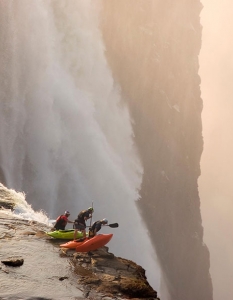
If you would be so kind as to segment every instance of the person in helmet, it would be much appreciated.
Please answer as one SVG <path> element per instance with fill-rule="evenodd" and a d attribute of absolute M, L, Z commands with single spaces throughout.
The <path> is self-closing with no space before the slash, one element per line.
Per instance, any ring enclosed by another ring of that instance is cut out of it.
<path fill-rule="evenodd" d="M 83 238 L 81 239 L 85 239 L 86 237 L 86 221 L 91 218 L 94 211 L 93 207 L 90 207 L 86 210 L 84 210 L 80 212 L 74 222 L 74 230 L 75 228 L 74 235 L 74 240 L 76 240 L 77 232 L 77 231 L 81 231 L 83 234 Z"/>
<path fill-rule="evenodd" d="M 54 226 L 55 229 L 58 230 L 65 230 L 65 228 L 68 222 L 69 223 L 74 223 L 74 222 L 69 220 L 68 217 L 70 216 L 70 212 L 69 211 L 65 211 L 64 215 L 60 215 L 56 220 L 56 222 Z"/>
<path fill-rule="evenodd" d="M 105 217 L 104 219 L 94 222 L 92 226 L 90 227 L 89 232 L 89 237 L 94 237 L 99 230 L 101 229 L 102 225 L 107 225 L 108 223 L 108 221 Z"/>

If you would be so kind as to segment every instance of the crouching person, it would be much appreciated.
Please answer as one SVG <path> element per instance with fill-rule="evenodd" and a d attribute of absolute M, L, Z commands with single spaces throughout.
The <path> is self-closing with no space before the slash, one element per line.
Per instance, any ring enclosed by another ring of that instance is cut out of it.
<path fill-rule="evenodd" d="M 107 225 L 108 223 L 108 221 L 105 217 L 104 219 L 94 222 L 92 226 L 90 227 L 89 232 L 89 238 L 94 237 L 99 230 L 101 229 L 102 225 Z"/>

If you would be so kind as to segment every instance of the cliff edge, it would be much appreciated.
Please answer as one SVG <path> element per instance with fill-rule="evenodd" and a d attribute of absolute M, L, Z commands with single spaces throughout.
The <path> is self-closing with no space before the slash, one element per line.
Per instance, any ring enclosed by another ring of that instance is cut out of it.
<path fill-rule="evenodd" d="M 0 279 L 1 283 L 0 290 L 1 299 L 26 299 L 64 299 L 93 299 L 97 300 L 146 299 L 154 300 L 158 299 L 157 294 L 149 284 L 146 278 L 144 269 L 132 261 L 122 258 L 114 256 L 114 254 L 108 252 L 108 247 L 104 247 L 88 253 L 79 253 L 74 250 L 60 248 L 60 245 L 63 241 L 51 238 L 45 233 L 50 228 L 43 224 L 33 221 L 29 221 L 15 216 L 11 214 L 11 210 L 14 206 L 14 202 L 5 199 L 0 201 L 0 237 L 1 241 L 0 268 Z M 11 287 L 14 280 L 14 288 Z"/>

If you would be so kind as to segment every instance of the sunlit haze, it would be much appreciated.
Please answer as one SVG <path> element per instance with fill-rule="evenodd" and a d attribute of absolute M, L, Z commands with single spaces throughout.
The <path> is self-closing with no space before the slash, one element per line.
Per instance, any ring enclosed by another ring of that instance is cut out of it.
<path fill-rule="evenodd" d="M 201 23 L 203 27 L 202 44 L 202 49 L 200 55 L 200 69 L 202 98 L 204 107 L 202 115 L 203 125 L 204 150 L 202 155 L 201 166 L 201 176 L 199 180 L 199 187 L 201 202 L 202 215 L 204 230 L 204 239 L 210 250 L 211 266 L 210 270 L 213 282 L 214 294 L 214 300 L 221 299 L 228 300 L 232 299 L 233 289 L 232 285 L 233 271 L 233 260 L 232 256 L 233 246 L 232 230 L 233 226 L 233 220 L 232 216 L 233 208 L 233 195 L 232 172 L 233 158 L 232 154 L 233 150 L 232 124 L 233 114 L 233 103 L 232 98 L 233 88 L 232 84 L 233 66 L 233 51 L 232 30 L 233 26 L 232 15 L 233 4 L 231 0 L 217 0 L 213 1 L 207 0 L 202 0 L 204 7 L 201 14 Z"/>
<path fill-rule="evenodd" d="M 133 140 L 133 131 L 128 110 L 122 103 L 121 94 L 113 79 L 104 54 L 104 46 L 98 26 L 98 7 L 94 1 L 71 0 L 67 1 L 10 1 L 0 1 L 0 43 L 1 47 L 0 68 L 1 85 L 0 134 L 1 145 L 0 150 L 1 165 L 7 186 L 26 193 L 26 200 L 36 209 L 44 209 L 52 220 L 66 210 L 72 211 L 70 217 L 73 221 L 80 211 L 92 205 L 96 210 L 92 221 L 107 217 L 110 222 L 119 222 L 121 227 L 128 230 L 116 230 L 110 246 L 114 254 L 126 257 L 129 252 L 129 258 L 137 262 L 150 272 L 148 276 L 153 284 L 158 285 L 154 269 L 158 270 L 154 257 L 154 251 L 136 206 L 143 170 Z M 116 242 L 120 233 L 122 235 L 121 244 Z M 127 229 L 132 222 L 136 223 L 133 228 Z M 147 250 L 148 256 L 140 255 Z M 135 245 L 133 236 L 135 231 Z M 130 250 L 133 244 L 134 251 Z"/>
<path fill-rule="evenodd" d="M 208 251 L 203 243 L 202 235 L 204 227 L 204 240 L 210 252 L 210 270 L 214 291 L 214 300 L 231 300 L 233 293 L 232 279 L 233 275 L 233 239 L 231 233 L 233 226 L 233 189 L 232 178 L 233 152 L 232 121 L 233 117 L 232 84 L 233 67 L 232 14 L 232 0 L 200 0 L 204 6 L 201 13 L 202 43 L 199 60 L 203 106 L 202 116 L 204 148 L 201 158 L 201 175 L 198 180 L 203 224 L 201 222 L 196 183 L 199 172 L 199 160 L 202 149 L 201 126 L 200 114 L 202 107 L 200 96 L 197 57 L 200 45 L 199 1 L 188 1 L 120 0 L 68 0 L 64 1 L 0 0 L 0 43 L 1 47 L 0 66 L 0 173 L 8 188 L 25 192 L 27 201 L 20 193 L 19 213 L 36 219 L 41 218 L 33 210 L 45 210 L 49 218 L 54 219 L 67 209 L 71 211 L 71 220 L 75 219 L 79 211 L 93 205 L 95 209 L 94 220 L 106 217 L 111 222 L 120 222 L 119 230 L 114 230 L 114 239 L 108 244 L 113 254 L 133 260 L 144 268 L 149 282 L 160 293 L 164 289 L 181 297 L 161 296 L 161 300 L 176 299 L 194 299 L 193 293 L 201 291 L 212 300 L 212 283 L 207 286 L 210 281 Z M 208 300 L 201 296 L 194 300 Z M 190 264 L 184 266 L 185 258 Z M 141 216 L 138 207 L 143 207 Z M 154 248 L 158 253 L 158 260 Z"/>

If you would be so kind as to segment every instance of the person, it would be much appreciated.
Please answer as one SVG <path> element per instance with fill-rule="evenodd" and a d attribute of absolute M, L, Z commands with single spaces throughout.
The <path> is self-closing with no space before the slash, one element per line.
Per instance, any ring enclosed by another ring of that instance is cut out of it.
<path fill-rule="evenodd" d="M 58 230 L 65 230 L 65 228 L 68 222 L 69 223 L 74 223 L 74 222 L 69 220 L 68 217 L 70 216 L 70 212 L 69 211 L 65 211 L 64 215 L 60 215 L 56 220 L 56 222 L 54 226 L 55 229 Z"/>
<path fill-rule="evenodd" d="M 90 227 L 89 232 L 89 237 L 94 237 L 99 230 L 101 229 L 102 225 L 107 225 L 108 223 L 108 221 L 105 217 L 104 219 L 94 222 L 92 226 Z"/>
<path fill-rule="evenodd" d="M 77 231 L 81 231 L 83 235 L 82 241 L 83 240 L 86 238 L 86 221 L 91 218 L 94 211 L 93 207 L 90 207 L 86 210 L 84 210 L 80 212 L 74 222 L 74 230 L 75 228 L 74 235 L 74 240 L 76 240 L 77 232 Z M 80 239 L 79 240 L 80 242 Z"/>

